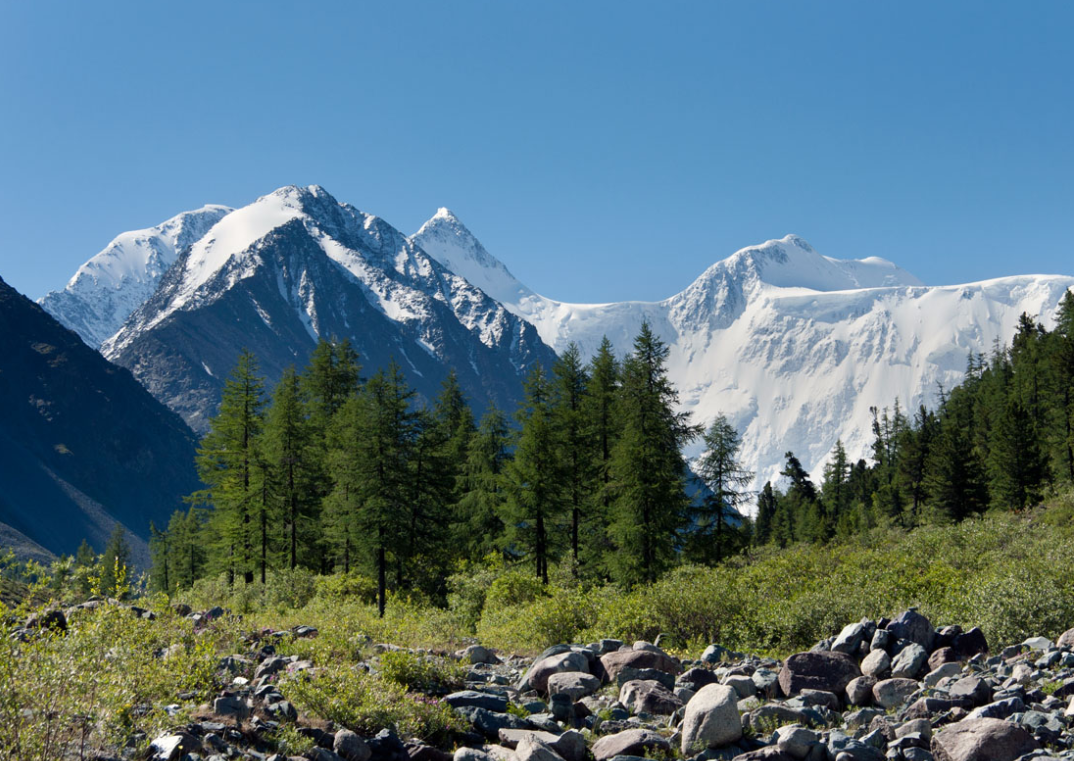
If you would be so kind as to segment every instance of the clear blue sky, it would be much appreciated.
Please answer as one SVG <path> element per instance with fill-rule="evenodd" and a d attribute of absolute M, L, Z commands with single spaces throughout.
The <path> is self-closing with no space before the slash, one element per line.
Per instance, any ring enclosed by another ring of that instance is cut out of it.
<path fill-rule="evenodd" d="M 0 276 L 34 298 L 63 285 L 79 264 L 123 230 L 144 227 L 203 203 L 245 204 L 283 184 L 321 184 L 336 196 L 411 233 L 440 206 L 449 206 L 523 281 L 548 296 L 568 300 L 659 299 L 678 292 L 707 266 L 743 246 L 794 231 L 830 257 L 888 257 L 930 283 L 951 283 L 1026 272 L 1074 274 L 1074 3 L 1063 0 L 1024 3 L 592 2 L 113 2 L 5 2 L 0 9 Z"/>

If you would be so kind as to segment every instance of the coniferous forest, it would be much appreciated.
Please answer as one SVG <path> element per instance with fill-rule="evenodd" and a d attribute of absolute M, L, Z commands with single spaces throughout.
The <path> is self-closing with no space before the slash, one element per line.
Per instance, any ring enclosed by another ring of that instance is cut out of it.
<path fill-rule="evenodd" d="M 445 600 L 445 580 L 460 564 L 492 557 L 527 567 L 545 583 L 552 564 L 565 564 L 578 580 L 611 581 L 625 587 L 654 582 L 668 569 L 682 563 L 713 565 L 750 546 L 829 542 L 882 526 L 910 527 L 959 521 L 992 509 L 1018 512 L 1039 502 L 1050 486 L 1074 482 L 1074 295 L 1066 293 L 1053 331 L 1023 314 L 1011 345 L 968 358 L 965 382 L 940 392 L 936 408 L 873 407 L 871 459 L 852 462 L 838 442 L 817 485 L 789 451 L 782 482 L 749 492 L 753 476 L 739 458 L 739 434 L 721 415 L 704 431 L 677 410 L 677 393 L 664 372 L 668 348 L 644 325 L 628 357 L 616 358 L 607 339 L 588 360 L 572 345 L 551 368 L 533 367 L 518 411 L 488 408 L 478 418 L 451 374 L 435 401 L 418 400 L 398 365 L 366 369 L 347 342 L 321 341 L 304 370 L 289 369 L 271 392 L 260 375 L 256 357 L 245 351 L 228 379 L 220 409 L 199 449 L 197 467 L 205 488 L 190 497 L 190 510 L 175 513 L 166 529 L 153 527 L 151 584 L 158 590 L 180 590 L 209 575 L 250 583 L 277 569 L 356 573 L 373 580 L 381 613 L 389 592 L 417 594 L 429 601 Z M 704 453 L 688 467 L 682 452 L 696 442 Z"/>

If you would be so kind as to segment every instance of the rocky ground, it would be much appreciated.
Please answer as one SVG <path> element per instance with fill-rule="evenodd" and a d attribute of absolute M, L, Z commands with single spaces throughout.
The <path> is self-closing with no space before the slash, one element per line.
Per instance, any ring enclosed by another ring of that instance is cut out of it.
<path fill-rule="evenodd" d="M 1010 761 L 1043 758 L 1074 759 L 1074 628 L 1054 642 L 1040 636 L 991 654 L 984 632 L 945 626 L 937 631 L 923 615 L 911 610 L 892 620 L 852 622 L 836 636 L 782 662 L 727 651 L 714 643 L 696 660 L 678 660 L 654 643 L 610 641 L 553 646 L 535 658 L 499 655 L 477 644 L 449 656 L 465 665 L 465 689 L 429 697 L 450 704 L 472 727 L 440 749 L 396 734 L 390 727 L 370 738 L 298 712 L 282 691 L 280 673 L 317 673 L 313 663 L 277 654 L 272 643 L 284 638 L 317 637 L 316 629 L 301 626 L 285 632 L 268 632 L 250 639 L 250 650 L 223 658 L 219 669 L 228 688 L 196 714 L 201 718 L 153 741 L 149 758 L 158 761 L 249 759 L 333 761 L 630 761 L 640 758 L 707 761 L 767 759 L 773 761 Z M 292 725 L 316 746 L 299 757 L 273 753 L 271 740 L 281 725 Z M 63 615 L 57 611 L 16 631 L 13 636 L 30 637 L 37 626 L 66 627 Z M 378 655 L 394 646 L 376 645 L 369 660 L 354 666 L 376 671 Z M 226 614 L 222 609 L 186 614 L 201 623 Z"/>

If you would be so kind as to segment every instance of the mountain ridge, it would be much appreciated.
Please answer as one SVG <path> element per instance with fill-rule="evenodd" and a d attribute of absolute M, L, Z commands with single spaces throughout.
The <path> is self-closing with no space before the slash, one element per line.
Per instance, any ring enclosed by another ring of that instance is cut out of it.
<path fill-rule="evenodd" d="M 235 352 L 235 336 L 220 344 L 218 334 L 234 333 L 234 322 L 251 327 L 253 342 L 270 356 L 270 378 L 287 362 L 301 362 L 301 350 L 282 355 L 279 343 L 301 347 L 332 330 L 342 337 L 352 330 L 348 315 L 366 314 L 378 338 L 359 349 L 371 366 L 387 361 L 390 347 L 429 397 L 436 385 L 419 379 L 441 373 L 446 362 L 468 371 L 464 386 L 477 405 L 490 395 L 502 407 L 518 399 L 507 390 L 535 357 L 546 363 L 572 341 L 590 356 L 606 334 L 619 354 L 628 352 L 643 320 L 670 346 L 668 368 L 685 408 L 704 424 L 722 412 L 743 432 L 743 459 L 757 470 L 757 485 L 778 477 L 785 451 L 793 450 L 816 478 L 837 439 L 854 459 L 868 454 L 869 409 L 901 402 L 906 409 L 934 402 L 938 386 L 950 387 L 961 380 L 969 352 L 989 352 L 994 341 L 1008 342 L 1022 310 L 1050 322 L 1055 305 L 1074 277 L 1037 275 L 1017 276 L 952 286 L 929 286 L 891 261 L 873 256 L 845 261 L 824 256 L 795 234 L 741 249 L 713 263 L 680 292 L 664 300 L 579 304 L 543 297 L 517 279 L 450 210 L 441 207 L 414 235 L 406 236 L 381 219 L 339 202 L 320 186 L 286 186 L 224 216 L 181 254 L 149 297 L 101 348 L 107 356 L 129 367 L 154 393 L 203 431 Z M 269 246 L 276 273 L 225 306 L 217 300 L 256 274 L 264 263 L 264 247 L 251 246 L 265 229 L 290 231 Z M 477 344 L 504 356 L 478 367 L 471 357 Z M 179 330 L 170 324 L 200 310 L 203 316 Z M 306 265 L 288 259 L 288 253 L 304 252 Z M 327 300 L 317 280 L 333 281 Z M 200 291 L 215 276 L 215 287 Z"/>
<path fill-rule="evenodd" d="M 178 257 L 153 294 L 101 348 L 107 358 L 129 368 L 160 399 L 179 412 L 196 431 L 206 431 L 224 380 L 243 345 L 258 354 L 271 383 L 288 364 L 302 365 L 319 338 L 350 338 L 366 366 L 377 367 L 396 359 L 425 400 L 434 398 L 448 366 L 455 368 L 463 388 L 480 409 L 489 399 L 509 408 L 519 397 L 522 377 L 535 360 L 549 364 L 555 356 L 532 328 L 458 275 L 448 271 L 384 220 L 339 202 L 320 186 L 285 186 L 224 217 Z"/>
<path fill-rule="evenodd" d="M 853 459 L 869 456 L 870 407 L 891 407 L 898 399 L 907 410 L 936 402 L 938 387 L 951 387 L 962 379 L 969 352 L 989 352 L 994 341 L 1009 342 L 1022 310 L 1051 324 L 1054 309 L 1074 277 L 1041 275 L 1014 276 L 952 286 L 929 286 L 893 263 L 875 256 L 845 261 L 822 256 L 800 237 L 790 235 L 744 248 L 710 266 L 682 291 L 662 301 L 577 304 L 555 301 L 525 288 L 525 296 L 503 305 L 536 326 L 543 339 L 559 352 L 574 341 L 588 357 L 606 334 L 619 354 L 625 354 L 644 319 L 669 346 L 668 373 L 678 388 L 683 408 L 707 425 L 718 413 L 726 414 L 743 436 L 742 459 L 758 474 L 753 487 L 778 479 L 785 451 L 794 451 L 815 479 L 820 478 L 829 453 L 840 439 Z M 473 234 L 452 235 L 443 218 L 437 226 L 438 245 L 429 246 L 430 253 L 474 270 L 481 258 L 450 248 Z M 412 237 L 422 246 L 425 235 L 420 231 Z"/>
<path fill-rule="evenodd" d="M 54 554 L 73 553 L 84 537 L 100 552 L 117 522 L 125 526 L 137 566 L 146 566 L 150 519 L 165 526 L 172 512 L 183 507 L 182 498 L 199 486 L 194 467 L 195 438 L 192 431 L 172 412 L 155 400 L 125 369 L 112 365 L 78 336 L 0 278 L 0 422 L 0 521 L 14 535 L 21 535 Z"/>

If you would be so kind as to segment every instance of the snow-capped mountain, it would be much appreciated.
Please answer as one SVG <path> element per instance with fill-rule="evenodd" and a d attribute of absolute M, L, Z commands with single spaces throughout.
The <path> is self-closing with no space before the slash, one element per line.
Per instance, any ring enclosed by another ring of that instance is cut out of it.
<path fill-rule="evenodd" d="M 512 410 L 521 394 L 521 380 L 533 362 L 551 363 L 555 357 L 533 328 L 463 278 L 446 269 L 388 223 L 335 200 L 322 187 L 284 187 L 222 217 L 180 254 L 151 297 L 135 310 L 120 329 L 101 345 L 104 356 L 131 370 L 155 396 L 177 412 L 196 430 L 204 431 L 218 403 L 223 383 L 243 346 L 252 350 L 272 383 L 289 364 L 304 365 L 318 337 L 349 338 L 369 373 L 395 359 L 423 398 L 434 399 L 449 368 L 454 368 L 463 388 L 480 409 L 490 401 Z"/>
<path fill-rule="evenodd" d="M 199 209 L 182 213 L 154 227 L 124 233 L 118 236 L 103 250 L 80 267 L 63 290 L 50 292 L 38 302 L 63 324 L 78 333 L 88 345 L 97 348 L 120 328 L 130 314 L 153 295 L 163 275 L 175 261 L 179 253 L 199 239 L 215 224 L 233 210 L 224 206 L 208 205 Z"/>
<path fill-rule="evenodd" d="M 743 461 L 757 472 L 757 485 L 777 478 L 787 451 L 793 451 L 816 478 L 839 438 L 853 457 L 867 456 L 871 441 L 869 408 L 891 406 L 897 398 L 906 411 L 934 401 L 940 384 L 948 388 L 962 380 L 969 352 L 989 352 L 995 340 L 1009 342 L 1022 311 L 1049 321 L 1064 292 L 1074 285 L 1074 276 L 1022 276 L 956 286 L 929 287 L 890 262 L 875 257 L 846 261 L 824 257 L 795 235 L 741 250 L 712 266 L 682 292 L 664 301 L 573 305 L 542 297 L 515 280 L 454 216 L 442 209 L 411 240 L 473 282 L 489 282 L 506 308 L 535 325 L 544 340 L 560 352 L 573 340 L 588 357 L 606 334 L 621 355 L 627 353 L 644 319 L 670 347 L 668 370 L 695 422 L 708 423 L 719 413 L 725 413 L 743 435 Z"/>
<path fill-rule="evenodd" d="M 271 381 L 290 363 L 303 364 L 317 336 L 350 337 L 369 373 L 395 357 L 423 396 L 432 398 L 448 366 L 455 368 L 466 391 L 479 408 L 489 400 L 511 411 L 521 392 L 520 379 L 535 360 L 548 364 L 573 340 L 590 356 L 606 334 L 623 355 L 646 319 L 670 347 L 668 368 L 684 406 L 701 424 L 725 413 L 743 434 L 743 456 L 761 484 L 776 477 L 789 450 L 817 477 L 838 438 L 853 457 L 868 456 L 871 406 L 888 407 L 898 399 L 906 411 L 934 401 L 939 385 L 950 387 L 961 380 L 969 352 L 989 352 L 995 340 L 1009 342 L 1022 311 L 1050 322 L 1063 292 L 1074 285 L 1074 276 L 1021 276 L 955 286 L 927 286 L 889 261 L 873 257 L 843 261 L 823 256 L 795 235 L 746 248 L 712 265 L 681 293 L 659 302 L 570 304 L 543 297 L 517 280 L 448 209 L 441 209 L 410 239 L 384 221 L 336 201 L 319 186 L 283 188 L 237 211 L 215 206 L 182 215 L 149 231 L 126 234 L 82 268 L 65 291 L 45 297 L 44 306 L 91 342 L 102 340 L 104 356 L 130 369 L 155 395 L 203 431 L 239 349 L 247 346 L 259 356 Z M 125 313 L 123 326 L 107 333 Z"/>

